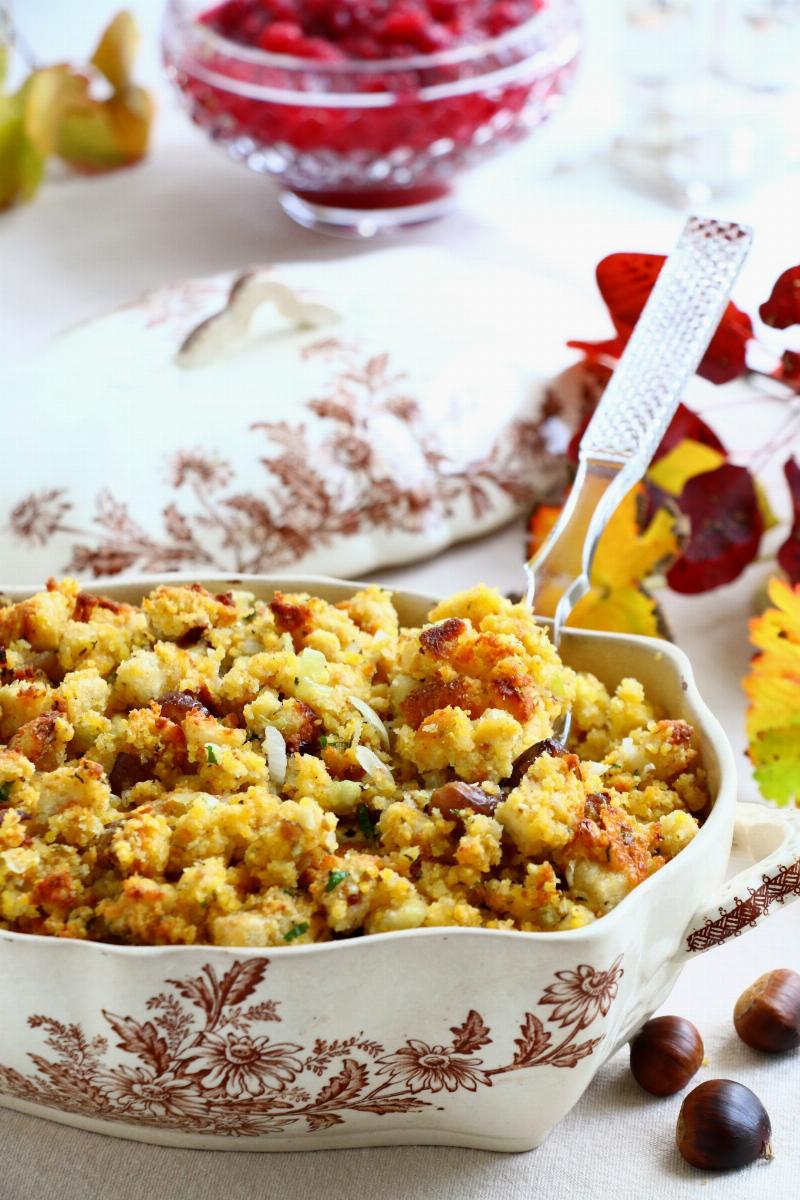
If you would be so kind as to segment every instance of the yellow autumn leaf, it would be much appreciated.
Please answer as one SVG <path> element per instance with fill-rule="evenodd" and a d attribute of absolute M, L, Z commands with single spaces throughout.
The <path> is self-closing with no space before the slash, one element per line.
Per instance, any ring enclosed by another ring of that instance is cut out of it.
<path fill-rule="evenodd" d="M 643 582 L 677 555 L 680 549 L 672 513 L 661 508 L 643 530 L 637 512 L 645 490 L 640 486 L 628 493 L 601 536 L 592 568 L 590 592 L 575 606 L 567 624 L 572 626 L 655 636 L 663 636 L 664 624 L 657 602 L 644 588 Z M 529 551 L 531 555 L 539 548 L 558 518 L 560 507 L 541 504 L 533 513 L 529 525 Z"/>
<path fill-rule="evenodd" d="M 641 531 L 638 516 L 638 506 L 645 490 L 639 485 L 628 493 L 612 517 L 600 539 L 592 568 L 591 579 L 593 586 L 608 590 L 639 585 L 664 564 L 676 556 L 680 548 L 676 534 L 674 517 L 666 508 L 659 509 L 646 528 Z"/>
<path fill-rule="evenodd" d="M 742 682 L 750 701 L 747 716 L 747 727 L 750 757 L 755 769 L 755 776 L 763 795 L 779 804 L 800 803 L 800 585 L 793 587 L 778 578 L 770 580 L 768 594 L 773 606 L 750 622 L 751 641 L 759 652 L 752 661 L 749 674 Z"/>
<path fill-rule="evenodd" d="M 725 454 L 705 444 L 690 438 L 684 438 L 675 447 L 650 467 L 647 474 L 648 479 L 664 491 L 675 497 L 680 495 L 687 481 L 693 477 L 716 469 L 726 461 Z"/>
<path fill-rule="evenodd" d="M 642 588 L 627 586 L 611 590 L 593 586 L 589 593 L 575 606 L 567 622 L 569 626 L 613 632 L 631 633 L 654 637 L 661 636 L 663 624 L 656 601 Z"/>

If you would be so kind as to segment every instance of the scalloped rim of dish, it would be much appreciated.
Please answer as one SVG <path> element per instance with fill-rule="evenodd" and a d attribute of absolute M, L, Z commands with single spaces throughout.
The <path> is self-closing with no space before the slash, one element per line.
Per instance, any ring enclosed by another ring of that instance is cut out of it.
<path fill-rule="evenodd" d="M 723 729 L 700 695 L 688 655 L 672 643 L 639 635 L 566 628 L 561 639 L 567 642 L 573 633 L 591 640 L 643 645 L 670 660 L 678 672 L 687 700 L 702 721 L 702 730 L 719 761 L 719 785 L 708 817 L 691 843 L 676 858 L 633 889 L 611 911 L 589 925 L 571 930 L 545 932 L 442 926 L 373 934 L 341 940 L 290 946 L 273 946 L 260 949 L 247 948 L 248 956 L 278 958 L 339 952 L 374 943 L 424 938 L 469 937 L 543 941 L 549 944 L 596 940 L 610 932 L 625 918 L 632 903 L 659 888 L 659 880 L 678 862 L 687 867 L 702 853 L 707 841 L 725 820 L 725 809 L 736 802 L 736 768 L 732 750 Z M 200 583 L 209 589 L 255 586 L 297 586 L 309 591 L 319 585 L 358 590 L 370 585 L 364 582 L 312 574 L 239 575 L 198 577 L 198 573 L 182 572 L 166 575 L 141 575 L 128 578 L 102 578 L 92 581 L 93 589 L 144 591 L 160 585 Z M 242 953 L 243 948 L 219 946 L 208 943 L 132 946 L 86 939 L 64 939 L 47 935 L 0 930 L 0 940 L 16 940 L 65 947 L 95 947 L 100 951 L 128 957 L 150 957 L 170 953 L 213 949 L 231 957 Z M 424 592 L 388 587 L 391 594 L 430 607 L 442 599 Z M 20 600 L 34 594 L 27 586 L 0 587 L 0 598 Z M 552 624 L 549 618 L 537 618 L 545 626 Z M 698 896 L 698 908 L 704 899 Z"/>

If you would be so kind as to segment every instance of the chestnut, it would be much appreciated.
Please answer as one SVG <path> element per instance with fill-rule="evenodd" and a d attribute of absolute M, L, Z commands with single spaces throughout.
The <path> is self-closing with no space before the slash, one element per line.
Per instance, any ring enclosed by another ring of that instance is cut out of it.
<path fill-rule="evenodd" d="M 702 1063 L 704 1055 L 704 1046 L 698 1030 L 690 1021 L 678 1016 L 661 1016 L 648 1021 L 630 1043 L 630 1068 L 635 1079 L 643 1089 L 657 1096 L 670 1096 L 683 1089 L 696 1073 Z"/>
<path fill-rule="evenodd" d="M 515 789 L 523 779 L 528 769 L 535 760 L 545 754 L 555 757 L 565 757 L 568 752 L 565 746 L 555 738 L 547 738 L 530 746 L 520 753 L 512 764 L 511 774 L 506 778 L 500 781 L 501 787 L 511 790 Z"/>
<path fill-rule="evenodd" d="M 742 993 L 735 1006 L 733 1019 L 738 1036 L 748 1045 L 757 1050 L 772 1053 L 782 1053 L 800 1046 L 800 974 L 790 969 L 777 969 L 762 975 Z"/>
<path fill-rule="evenodd" d="M 743 1167 L 761 1158 L 772 1159 L 770 1119 L 760 1100 L 749 1088 L 733 1080 L 717 1079 L 703 1082 L 691 1091 L 683 1101 L 677 1121 L 676 1136 L 678 1148 L 683 1158 L 693 1166 L 708 1170 L 722 1170 Z"/>
<path fill-rule="evenodd" d="M 429 808 L 438 808 L 442 816 L 449 818 L 461 811 L 469 809 L 476 813 L 491 816 L 499 802 L 499 797 L 490 796 L 480 786 L 460 781 L 453 781 L 436 788 L 430 795 Z"/>

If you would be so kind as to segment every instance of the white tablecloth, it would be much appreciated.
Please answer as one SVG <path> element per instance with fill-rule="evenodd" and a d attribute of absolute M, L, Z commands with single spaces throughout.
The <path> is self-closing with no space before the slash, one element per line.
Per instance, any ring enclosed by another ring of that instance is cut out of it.
<path fill-rule="evenodd" d="M 606 1065 L 582 1101 L 542 1148 L 529 1155 L 506 1157 L 462 1150 L 417 1148 L 271 1156 L 174 1151 L 84 1134 L 0 1109 L 0 1200 L 250 1200 L 254 1197 L 401 1200 L 497 1200 L 690 1197 L 767 1200 L 796 1194 L 800 1155 L 797 1121 L 800 1055 L 769 1062 L 749 1051 L 734 1035 L 729 1013 L 739 992 L 761 972 L 779 966 L 800 967 L 800 904 L 777 912 L 757 930 L 690 963 L 665 1007 L 698 1023 L 710 1060 L 702 1075 L 736 1077 L 758 1092 L 773 1118 L 776 1159 L 730 1177 L 703 1176 L 685 1166 L 673 1147 L 673 1131 L 680 1098 L 658 1101 L 642 1093 L 629 1077 L 625 1051 Z M 293 226 L 278 212 L 268 183 L 229 163 L 190 127 L 159 80 L 157 41 L 160 0 L 132 2 L 146 35 L 141 75 L 159 91 L 160 111 L 152 154 L 142 167 L 102 179 L 63 178 L 48 183 L 32 206 L 0 215 L 0 260 L 3 286 L 0 363 L 20 363 L 67 326 L 169 280 L 261 262 L 369 253 L 369 249 L 320 239 Z M 479 259 L 525 266 L 541 280 L 586 288 L 587 301 L 565 337 L 606 333 L 607 319 L 591 291 L 592 265 L 612 249 L 668 249 L 680 226 L 680 214 L 654 200 L 622 188 L 599 151 L 615 112 L 613 37 L 615 3 L 589 5 L 592 37 L 583 81 L 570 112 L 546 134 L 479 173 L 464 191 L 460 210 L 446 221 L 406 236 L 410 242 L 443 244 Z M 744 701 L 738 684 L 750 657 L 745 629 L 753 594 L 766 569 L 758 566 L 734 585 L 699 599 L 670 596 L 666 604 L 678 638 L 693 659 L 702 690 L 726 726 L 740 760 L 742 799 L 757 797 L 744 756 Z M 795 173 L 754 195 L 715 205 L 717 213 L 755 224 L 757 244 L 738 291 L 745 304 L 757 304 L 779 271 L 797 259 L 800 179 Z M 383 573 L 381 578 L 446 592 L 481 577 L 506 589 L 520 585 L 520 530 L 515 528 L 417 567 Z M 42 61 L 85 54 L 115 5 L 108 0 L 58 6 L 50 0 L 17 0 L 17 18 Z M 25 466 L 6 454 L 3 469 L 24 475 Z M 532 342 L 536 336 L 536 313 L 531 314 Z"/>

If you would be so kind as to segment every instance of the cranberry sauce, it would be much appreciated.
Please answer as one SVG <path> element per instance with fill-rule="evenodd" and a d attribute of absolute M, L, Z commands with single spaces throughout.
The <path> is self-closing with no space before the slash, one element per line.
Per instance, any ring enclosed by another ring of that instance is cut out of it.
<path fill-rule="evenodd" d="M 236 42 L 270 52 L 324 61 L 393 59 L 431 53 L 495 37 L 524 22 L 545 5 L 545 0 L 401 0 L 400 4 L 393 0 L 227 0 L 204 14 L 202 20 L 219 34 Z"/>
<path fill-rule="evenodd" d="M 454 176 L 543 120 L 562 94 L 576 62 L 575 42 L 569 43 L 570 0 L 225 0 L 197 17 L 196 36 L 167 48 L 167 61 L 195 122 L 251 168 L 278 177 L 284 187 L 305 201 L 345 209 L 388 209 L 427 205 L 450 192 Z M 551 21 L 543 32 L 535 14 L 558 18 L 563 4 L 564 21 Z M 521 33 L 509 40 L 500 36 L 516 29 Z M 452 51 L 441 60 L 430 53 Z"/>

